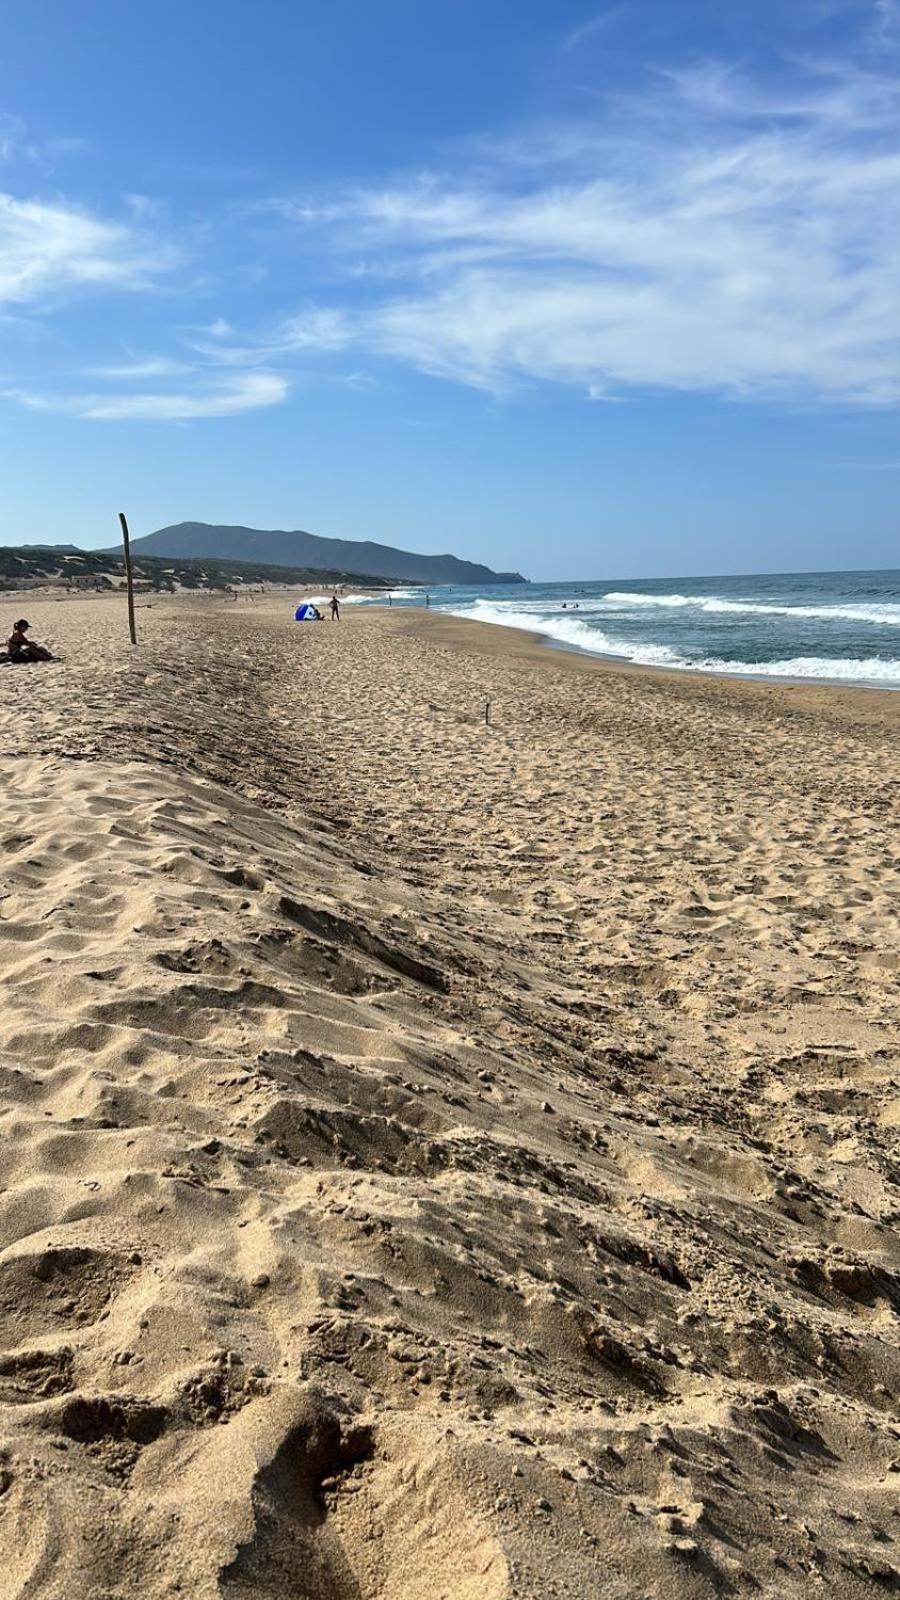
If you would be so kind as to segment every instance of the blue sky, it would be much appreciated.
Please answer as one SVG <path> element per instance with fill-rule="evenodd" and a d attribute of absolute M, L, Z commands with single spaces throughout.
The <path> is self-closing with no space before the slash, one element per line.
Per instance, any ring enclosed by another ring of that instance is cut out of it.
<path fill-rule="evenodd" d="M 453 552 L 542 577 L 670 575 L 900 565 L 900 0 L 609 0 L 254 0 L 31 0 L 6 17 L 0 75 L 0 539 L 107 544 L 125 508 L 137 534 L 183 518 L 293 528 Z"/>

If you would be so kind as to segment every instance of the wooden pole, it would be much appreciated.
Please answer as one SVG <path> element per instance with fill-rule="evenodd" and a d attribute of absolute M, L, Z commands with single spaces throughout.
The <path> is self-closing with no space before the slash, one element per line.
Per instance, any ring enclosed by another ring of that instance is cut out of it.
<path fill-rule="evenodd" d="M 134 646 L 137 642 L 134 607 L 133 582 L 130 552 L 129 532 L 125 514 L 120 512 L 119 517 L 122 532 L 127 593 L 129 630 L 131 642 Z"/>

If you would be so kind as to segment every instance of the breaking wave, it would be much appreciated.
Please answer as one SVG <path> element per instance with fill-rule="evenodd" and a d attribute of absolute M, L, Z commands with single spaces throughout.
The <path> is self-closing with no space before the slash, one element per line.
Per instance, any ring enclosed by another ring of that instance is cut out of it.
<path fill-rule="evenodd" d="M 753 614 L 824 620 L 849 621 L 900 627 L 900 603 L 858 603 L 850 605 L 798 605 L 732 600 L 722 597 L 674 593 L 653 595 L 628 591 L 608 591 L 603 598 L 604 602 L 625 608 L 642 607 L 693 608 L 712 614 Z"/>
<path fill-rule="evenodd" d="M 900 686 L 900 659 L 830 657 L 805 655 L 767 661 L 728 660 L 711 656 L 691 657 L 665 644 L 629 640 L 573 617 L 540 616 L 536 609 L 478 599 L 464 604 L 440 608 L 458 617 L 534 632 L 565 646 L 596 655 L 615 657 L 635 664 L 688 671 L 759 677 L 811 679 Z M 793 614 L 802 614 L 800 608 L 789 608 Z"/>

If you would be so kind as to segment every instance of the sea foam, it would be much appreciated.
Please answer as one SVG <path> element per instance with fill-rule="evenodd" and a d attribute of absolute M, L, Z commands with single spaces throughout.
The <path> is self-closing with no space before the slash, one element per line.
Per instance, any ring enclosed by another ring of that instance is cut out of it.
<path fill-rule="evenodd" d="M 704 612 L 718 614 L 754 614 L 837 621 L 851 621 L 900 627 L 900 604 L 894 603 L 808 606 L 734 600 L 721 597 L 674 593 L 653 595 L 628 591 L 608 591 L 603 600 L 621 608 L 648 607 L 684 608 L 693 607 Z"/>
<path fill-rule="evenodd" d="M 828 680 L 891 685 L 900 685 L 900 659 L 827 657 L 806 655 L 768 661 L 726 660 L 714 657 L 691 658 L 665 644 L 628 640 L 571 616 L 541 615 L 537 606 L 477 600 L 467 604 L 442 608 L 454 616 L 530 631 L 563 645 L 592 654 L 620 658 L 635 664 L 688 671 L 742 676 Z M 581 609 L 595 611 L 596 602 L 589 602 Z M 790 608 L 795 614 L 801 608 Z"/>

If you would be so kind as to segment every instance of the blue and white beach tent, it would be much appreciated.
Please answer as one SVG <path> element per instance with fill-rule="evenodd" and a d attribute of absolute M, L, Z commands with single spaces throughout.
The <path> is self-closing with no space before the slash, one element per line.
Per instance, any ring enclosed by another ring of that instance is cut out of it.
<path fill-rule="evenodd" d="M 295 612 L 295 620 L 300 621 L 312 621 L 321 620 L 321 615 L 313 604 L 309 602 L 304 602 L 299 605 Z"/>

